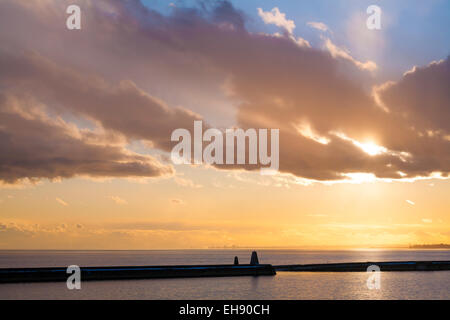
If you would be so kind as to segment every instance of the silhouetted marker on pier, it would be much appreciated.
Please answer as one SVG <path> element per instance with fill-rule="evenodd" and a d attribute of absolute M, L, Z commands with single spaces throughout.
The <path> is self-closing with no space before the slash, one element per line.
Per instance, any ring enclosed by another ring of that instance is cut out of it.
<path fill-rule="evenodd" d="M 257 252 L 255 251 L 253 251 L 251 257 L 250 265 L 259 265 L 259 261 L 258 259 Z"/>

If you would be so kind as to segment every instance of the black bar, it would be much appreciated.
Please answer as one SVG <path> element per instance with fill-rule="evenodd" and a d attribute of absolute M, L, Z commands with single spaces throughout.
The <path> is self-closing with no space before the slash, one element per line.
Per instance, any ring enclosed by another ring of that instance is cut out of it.
<path fill-rule="evenodd" d="M 164 301 L 96 301 L 0 301 L 0 308 L 4 310 L 13 311 L 16 317 L 26 317 L 44 314 L 46 318 L 60 319 L 70 312 L 71 318 L 105 318 L 111 316 L 118 319 L 144 316 L 150 319 L 227 319 L 231 320 L 240 319 L 244 320 L 251 319 L 299 319 L 311 317 L 318 318 L 332 319 L 343 315 L 347 319 L 380 319 L 388 316 L 402 319 L 422 314 L 426 311 L 431 313 L 445 315 L 448 311 L 449 301 L 312 301 L 260 300 L 234 300 L 228 301 L 218 300 L 200 301 L 196 300 Z M 203 314 L 182 314 L 185 307 L 201 307 L 214 308 L 210 316 Z M 242 306 L 253 306 L 247 310 L 253 310 L 261 314 L 230 314 L 230 306 Z M 262 309 L 259 305 L 268 307 L 270 311 L 262 313 Z"/>

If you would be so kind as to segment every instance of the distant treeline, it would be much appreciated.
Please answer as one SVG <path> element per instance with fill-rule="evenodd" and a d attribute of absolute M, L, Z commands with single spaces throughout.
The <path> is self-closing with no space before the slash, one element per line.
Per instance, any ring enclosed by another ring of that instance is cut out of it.
<path fill-rule="evenodd" d="M 442 244 L 423 244 L 413 245 L 409 245 L 409 248 L 414 249 L 450 249 L 450 244 L 446 244 L 440 243 Z"/>

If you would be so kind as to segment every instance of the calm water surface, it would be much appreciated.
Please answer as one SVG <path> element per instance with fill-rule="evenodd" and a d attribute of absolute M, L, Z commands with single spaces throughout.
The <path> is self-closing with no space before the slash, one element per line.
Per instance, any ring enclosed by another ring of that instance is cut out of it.
<path fill-rule="evenodd" d="M 210 278 L 134 280 L 82 282 L 82 290 L 67 290 L 65 283 L 41 283 L 7 284 L 0 285 L 0 299 L 450 299 L 450 271 L 439 272 L 387 272 L 381 274 L 381 290 L 369 290 L 366 285 L 368 276 L 366 272 L 346 273 L 305 273 L 279 272 L 274 277 L 246 277 Z M 11 267 L 21 267 L 66 266 L 74 264 L 81 266 L 209 264 L 232 263 L 234 256 L 238 256 L 241 263 L 249 263 L 251 250 L 174 250 L 172 251 L 0 251 L 0 268 Z M 335 251 L 279 250 L 258 250 L 260 263 L 283 264 L 384 261 L 429 260 L 450 260 L 450 250 L 355 250 Z"/>

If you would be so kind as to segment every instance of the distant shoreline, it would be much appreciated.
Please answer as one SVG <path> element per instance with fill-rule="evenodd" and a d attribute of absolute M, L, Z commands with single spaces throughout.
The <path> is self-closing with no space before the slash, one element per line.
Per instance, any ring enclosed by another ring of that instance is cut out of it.
<path fill-rule="evenodd" d="M 16 251 L 17 252 L 21 251 L 52 252 L 75 252 L 98 251 L 110 252 L 131 251 L 189 251 L 191 250 L 196 251 L 222 250 L 226 251 L 228 250 L 232 251 L 234 250 L 238 251 L 251 250 L 283 250 L 316 251 L 353 251 L 376 250 L 408 250 L 412 249 L 427 250 L 450 250 L 450 244 L 431 244 L 429 245 L 415 245 L 391 247 L 367 247 L 363 248 L 335 247 L 326 248 L 320 247 L 219 247 L 199 248 L 153 249 L 96 249 L 37 249 L 33 248 L 29 249 L 4 249 L 0 248 L 0 252 Z"/>
<path fill-rule="evenodd" d="M 420 245 L 410 245 L 409 248 L 412 249 L 450 249 L 450 244 L 424 244 Z"/>

